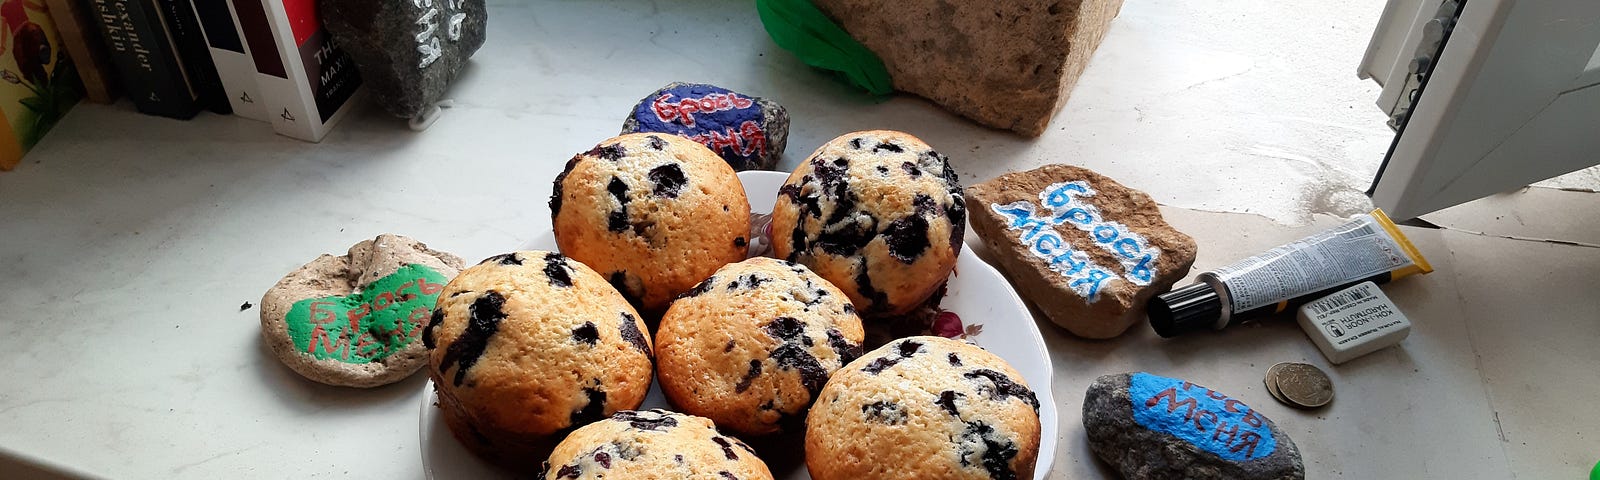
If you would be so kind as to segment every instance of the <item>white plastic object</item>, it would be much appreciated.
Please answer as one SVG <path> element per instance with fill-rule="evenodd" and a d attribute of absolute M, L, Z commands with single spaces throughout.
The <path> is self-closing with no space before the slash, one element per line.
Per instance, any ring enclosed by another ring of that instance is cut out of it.
<path fill-rule="evenodd" d="M 1365 281 L 1299 307 L 1297 318 L 1301 327 L 1331 363 L 1340 364 L 1375 351 L 1397 344 L 1409 335 L 1412 323 L 1372 281 Z"/>
<path fill-rule="evenodd" d="M 1379 105 L 1400 115 L 1395 124 L 1403 124 L 1369 192 L 1374 204 L 1400 222 L 1428 213 L 1593 165 L 1600 160 L 1600 135 L 1594 135 L 1600 116 L 1600 1 L 1590 0 L 1390 0 L 1360 71 L 1384 86 Z M 1418 65 L 1427 75 L 1409 72 L 1409 63 L 1431 44 L 1429 21 L 1440 20 L 1442 43 Z M 1459 4 L 1455 13 L 1441 12 L 1439 5 Z"/>
<path fill-rule="evenodd" d="M 411 130 L 416 131 L 421 131 L 425 130 L 435 123 L 442 114 L 443 110 L 454 106 L 454 101 L 451 99 L 444 99 L 426 106 L 418 116 L 409 119 L 408 123 Z"/>

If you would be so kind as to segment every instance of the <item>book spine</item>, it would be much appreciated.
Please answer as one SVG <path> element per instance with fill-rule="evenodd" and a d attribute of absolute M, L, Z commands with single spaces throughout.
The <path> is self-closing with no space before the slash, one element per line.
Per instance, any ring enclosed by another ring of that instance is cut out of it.
<path fill-rule="evenodd" d="M 176 47 L 179 59 L 190 82 L 204 106 L 219 114 L 231 114 L 232 110 L 225 93 L 202 32 L 197 14 L 187 0 L 155 0 L 156 5 L 160 8 L 168 34 Z"/>
<path fill-rule="evenodd" d="M 191 0 L 191 5 L 199 17 L 202 33 L 222 84 L 223 92 L 235 115 L 254 120 L 266 122 L 271 120 L 264 107 L 256 77 L 256 69 L 247 45 L 242 41 L 243 36 L 227 2 L 219 0 Z"/>
<path fill-rule="evenodd" d="M 272 32 L 271 21 L 261 0 L 229 0 L 229 4 L 250 52 L 256 71 L 256 78 L 264 110 L 277 133 L 295 138 L 305 138 L 312 134 L 307 130 L 298 128 L 299 124 L 288 120 L 306 116 L 289 76 L 284 57 Z"/>
<path fill-rule="evenodd" d="M 361 86 L 361 80 L 352 60 L 334 44 L 317 16 L 315 0 L 232 0 L 242 26 L 256 18 L 268 28 L 271 47 L 277 53 L 279 62 L 264 68 L 257 54 L 258 80 L 263 91 L 276 102 L 271 106 L 276 115 L 273 121 L 275 128 L 280 134 L 313 142 L 320 141 L 332 126 L 347 114 Z M 255 42 L 248 27 L 246 37 L 254 52 Z"/>
<path fill-rule="evenodd" d="M 107 47 L 108 56 L 116 70 L 122 86 L 139 111 L 148 114 L 188 120 L 198 113 L 198 103 L 182 71 L 173 45 L 167 37 L 157 10 L 148 0 L 90 0 L 95 18 Z"/>
<path fill-rule="evenodd" d="M 75 0 L 47 0 L 46 4 L 68 53 L 77 69 L 88 100 L 97 103 L 112 103 L 118 94 L 115 83 L 113 68 L 107 58 L 97 23 L 81 3 Z"/>

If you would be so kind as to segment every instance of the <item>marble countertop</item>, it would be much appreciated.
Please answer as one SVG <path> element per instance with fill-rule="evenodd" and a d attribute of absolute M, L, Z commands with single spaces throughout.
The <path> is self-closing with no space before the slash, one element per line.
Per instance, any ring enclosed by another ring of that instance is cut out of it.
<path fill-rule="evenodd" d="M 424 376 L 369 391 L 329 387 L 303 380 L 277 362 L 259 341 L 258 309 L 251 305 L 282 275 L 316 256 L 386 232 L 406 234 L 471 260 L 513 249 L 549 227 L 549 183 L 568 157 L 619 131 L 622 117 L 639 97 L 673 80 L 703 81 L 779 100 L 794 117 L 785 169 L 837 134 L 869 128 L 908 130 L 951 156 L 966 182 L 1058 161 L 1087 166 L 1154 195 L 1174 225 L 1192 234 L 1201 246 L 1196 268 L 1213 267 L 1304 234 L 1332 218 L 1316 214 L 1320 198 L 1365 187 L 1391 135 L 1375 107 L 1376 86 L 1357 81 L 1353 71 L 1383 2 L 1240 1 L 1212 7 L 1177 1 L 1129 0 L 1066 107 L 1043 138 L 1031 140 L 973 125 L 914 97 L 871 98 L 802 65 L 767 40 L 748 1 L 671 2 L 491 2 L 488 41 L 451 93 L 457 104 L 427 131 L 416 134 L 375 108 L 363 106 L 318 145 L 276 136 L 266 124 L 207 114 L 188 122 L 138 115 L 128 103 L 78 106 L 12 171 L 0 176 L 0 376 L 0 478 L 48 469 L 74 476 L 126 478 L 422 478 L 417 416 Z M 1331 368 L 1290 321 L 1165 342 L 1144 328 L 1113 341 L 1083 341 L 1041 322 L 1057 368 L 1055 391 L 1063 415 L 1056 478 L 1097 478 L 1111 473 L 1091 458 L 1078 422 L 1083 391 L 1098 374 L 1143 370 L 1183 377 L 1247 399 L 1274 419 L 1299 443 L 1312 478 L 1573 478 L 1588 470 L 1600 453 L 1600 418 L 1584 405 L 1600 393 L 1593 372 L 1600 361 L 1599 249 L 1452 230 L 1410 230 L 1439 271 L 1386 289 L 1417 326 L 1403 346 Z M 1306 361 L 1326 367 L 1339 389 L 1333 406 L 1303 413 L 1272 403 L 1259 379 L 1277 361 Z M 1530 211 L 1593 211 L 1593 194 L 1572 194 L 1523 204 Z M 1497 215 L 1498 205 L 1467 211 L 1474 218 Z M 1600 232 L 1599 220 L 1576 218 L 1585 232 Z"/>

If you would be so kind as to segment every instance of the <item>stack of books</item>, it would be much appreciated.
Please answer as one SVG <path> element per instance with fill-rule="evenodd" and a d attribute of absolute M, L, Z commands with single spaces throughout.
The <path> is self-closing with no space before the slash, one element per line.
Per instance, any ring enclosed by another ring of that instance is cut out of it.
<path fill-rule="evenodd" d="M 94 102 L 112 102 L 120 92 L 145 114 L 187 120 L 206 110 L 270 123 L 279 134 L 308 141 L 320 141 L 348 110 L 363 83 L 352 60 L 331 41 L 319 18 L 316 0 L 0 0 L 0 80 L 0 106 L 17 134 L 13 139 L 0 138 L 0 168 L 8 169 L 83 94 Z"/>
<path fill-rule="evenodd" d="M 58 0 L 86 2 L 121 89 L 142 113 L 182 119 L 190 118 L 203 108 L 271 123 L 280 134 L 309 141 L 319 141 L 347 110 L 353 96 L 360 90 L 361 80 L 351 59 L 331 41 L 318 16 L 316 0 Z"/>

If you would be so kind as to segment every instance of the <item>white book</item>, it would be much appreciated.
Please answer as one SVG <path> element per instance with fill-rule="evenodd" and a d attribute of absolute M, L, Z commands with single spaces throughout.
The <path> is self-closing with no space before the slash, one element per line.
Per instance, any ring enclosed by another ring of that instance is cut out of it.
<path fill-rule="evenodd" d="M 234 14 L 244 35 L 256 67 L 256 79 L 266 111 L 278 134 L 314 142 L 320 141 L 337 122 L 347 114 L 361 89 L 361 80 L 354 63 L 344 52 L 336 47 L 317 15 L 316 0 L 231 0 Z"/>
<path fill-rule="evenodd" d="M 201 30 L 234 114 L 242 117 L 265 122 L 270 118 L 262 101 L 256 78 L 257 70 L 251 58 L 248 46 L 227 2 L 215 0 L 189 0 L 201 23 Z"/>

